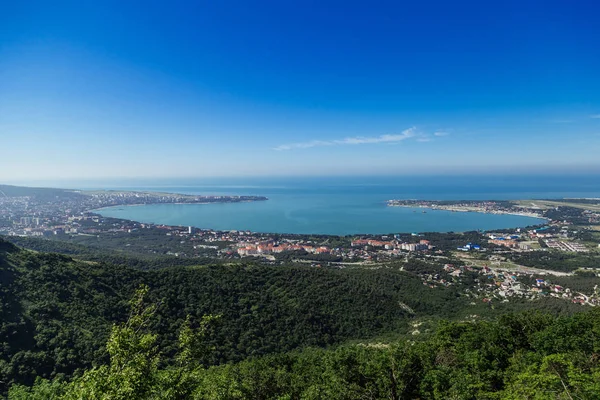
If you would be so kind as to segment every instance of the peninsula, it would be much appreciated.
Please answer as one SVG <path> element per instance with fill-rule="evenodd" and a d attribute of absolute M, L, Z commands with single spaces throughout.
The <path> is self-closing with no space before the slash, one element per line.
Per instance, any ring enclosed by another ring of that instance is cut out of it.
<path fill-rule="evenodd" d="M 106 207 L 133 205 L 162 204 L 196 204 L 219 203 L 230 203 L 260 201 L 267 201 L 268 197 L 260 196 L 216 195 L 197 195 L 143 191 L 117 190 L 80 190 L 45 188 L 36 188 L 5 185 L 0 185 L 0 207 L 6 212 L 21 214 L 25 217 L 34 217 L 39 219 L 52 218 L 63 215 L 66 210 L 73 214 L 87 212 Z M 28 213 L 22 214 L 27 209 Z"/>
<path fill-rule="evenodd" d="M 391 207 L 400 207 L 419 208 L 457 212 L 473 212 L 493 214 L 507 214 L 550 219 L 544 213 L 544 209 L 528 205 L 516 201 L 472 200 L 413 200 L 396 199 L 387 201 L 387 205 Z"/>

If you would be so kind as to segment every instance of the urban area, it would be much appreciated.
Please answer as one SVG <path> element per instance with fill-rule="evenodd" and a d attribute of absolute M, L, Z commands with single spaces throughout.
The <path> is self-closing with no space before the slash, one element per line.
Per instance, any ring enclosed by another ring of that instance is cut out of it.
<path fill-rule="evenodd" d="M 420 260 L 438 268 L 419 275 L 428 287 L 456 285 L 467 275 L 476 275 L 466 293 L 485 302 L 508 301 L 511 297 L 536 298 L 542 296 L 551 296 L 586 305 L 599 305 L 598 287 L 585 294 L 554 282 L 559 277 L 585 273 L 597 277 L 600 273 L 593 262 L 586 263 L 587 258 L 600 255 L 600 235 L 595 224 L 600 224 L 600 212 L 596 202 L 590 201 L 576 207 L 572 204 L 556 205 L 559 200 L 537 201 L 535 205 L 511 202 L 478 201 L 444 202 L 401 200 L 390 200 L 388 206 L 413 207 L 416 212 L 438 209 L 475 212 L 520 213 L 545 218 L 547 223 L 537 226 L 516 228 L 493 232 L 441 233 L 434 232 L 341 236 L 260 233 L 240 230 L 220 231 L 189 226 L 170 226 L 103 217 L 96 210 L 104 207 L 135 204 L 263 201 L 268 199 L 258 196 L 194 196 L 177 194 L 99 191 L 86 193 L 60 190 L 22 195 L 8 195 L 6 186 L 0 194 L 0 234 L 17 241 L 24 238 L 67 244 L 104 247 L 120 254 L 144 254 L 176 258 L 189 264 L 202 261 L 229 262 L 240 260 L 270 264 L 302 263 L 318 267 L 331 266 L 342 268 L 359 266 L 377 268 L 397 261 Z M 564 268 L 554 268 L 552 258 L 578 255 L 580 264 Z"/>

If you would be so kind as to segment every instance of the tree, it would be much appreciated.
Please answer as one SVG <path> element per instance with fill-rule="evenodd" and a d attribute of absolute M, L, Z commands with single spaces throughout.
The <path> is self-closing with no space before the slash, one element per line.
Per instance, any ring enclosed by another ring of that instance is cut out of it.
<path fill-rule="evenodd" d="M 160 359 L 157 344 L 157 335 L 149 332 L 148 327 L 156 311 L 156 304 L 146 304 L 145 299 L 149 287 L 143 284 L 136 292 L 130 303 L 131 313 L 126 323 L 119 325 L 114 325 L 106 347 L 110 357 L 110 363 L 87 371 L 80 377 L 67 384 L 56 381 L 38 380 L 33 390 L 29 390 L 23 386 L 14 386 L 9 393 L 9 399 L 54 398 L 60 399 L 119 400 L 171 399 L 188 398 L 194 387 L 189 385 L 191 376 L 194 372 L 194 360 L 205 348 L 202 344 L 202 339 L 209 326 L 218 317 L 208 316 L 203 318 L 197 331 L 192 329 L 188 318 L 180 333 L 180 353 L 177 357 L 179 369 L 158 370 Z"/>

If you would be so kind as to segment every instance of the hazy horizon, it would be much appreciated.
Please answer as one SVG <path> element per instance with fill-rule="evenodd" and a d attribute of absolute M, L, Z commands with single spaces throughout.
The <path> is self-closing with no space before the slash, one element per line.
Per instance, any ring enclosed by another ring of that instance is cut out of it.
<path fill-rule="evenodd" d="M 477 184 L 482 186 L 499 185 L 530 185 L 534 188 L 561 187 L 575 186 L 579 188 L 586 187 L 592 189 L 597 188 L 600 183 L 598 173 L 590 172 L 565 171 L 550 173 L 508 173 L 496 170 L 496 171 L 483 172 L 435 174 L 355 175 L 310 175 L 234 176 L 208 177 L 204 176 L 188 177 L 116 177 L 72 179 L 32 179 L 0 180 L 0 185 L 5 185 L 75 189 L 112 189 L 125 188 L 130 189 L 154 187 L 165 188 L 202 187 L 253 188 L 282 188 L 316 184 L 327 186 L 352 186 L 419 185 L 439 185 L 451 187 L 456 184 Z"/>

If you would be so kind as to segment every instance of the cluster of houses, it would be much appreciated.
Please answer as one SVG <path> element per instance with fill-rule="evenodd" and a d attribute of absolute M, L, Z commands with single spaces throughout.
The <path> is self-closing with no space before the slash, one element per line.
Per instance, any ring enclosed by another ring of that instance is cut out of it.
<path fill-rule="evenodd" d="M 433 274 L 422 275 L 423 284 L 431 288 L 435 288 L 437 286 L 451 286 L 457 284 L 460 280 L 461 275 L 466 271 L 471 272 L 475 271 L 474 267 L 466 266 L 455 267 L 451 264 L 446 264 L 441 268 L 450 276 L 448 280 L 446 275 L 437 273 L 437 274 L 431 273 Z"/>
<path fill-rule="evenodd" d="M 492 233 L 488 234 L 488 243 L 504 247 L 508 249 L 520 251 L 527 251 L 532 250 L 531 243 L 543 242 L 548 248 L 568 252 L 589 252 L 589 250 L 584 244 L 568 239 L 572 233 L 565 229 L 558 232 L 549 232 L 543 229 L 532 230 L 522 233 L 518 232 L 508 235 L 501 235 Z"/>
<path fill-rule="evenodd" d="M 590 252 L 585 246 L 580 243 L 569 241 L 563 241 L 551 239 L 547 239 L 543 242 L 550 248 L 551 248 L 563 251 L 574 252 Z"/>
<path fill-rule="evenodd" d="M 421 240 L 416 243 L 410 243 L 393 240 L 388 241 L 376 239 L 356 239 L 351 242 L 351 249 L 331 248 L 324 246 L 295 242 L 297 243 L 281 242 L 270 240 L 259 242 L 241 242 L 236 252 L 241 256 L 255 256 L 297 251 L 305 251 L 311 254 L 334 254 L 338 255 L 365 258 L 369 258 L 372 252 L 386 251 L 385 253 L 390 255 L 399 254 L 403 251 L 418 251 L 429 250 L 434 248 L 428 240 Z"/>
<path fill-rule="evenodd" d="M 508 235 L 504 235 L 488 234 L 489 239 L 487 243 L 493 244 L 510 248 L 518 248 L 519 246 L 518 240 L 522 237 L 518 234 Z"/>
<path fill-rule="evenodd" d="M 596 211 L 588 210 L 583 210 L 583 215 L 588 218 L 588 222 L 591 224 L 600 224 L 600 212 Z"/>
<path fill-rule="evenodd" d="M 397 240 L 388 241 L 384 241 L 373 239 L 356 239 L 351 242 L 351 247 L 361 247 L 367 249 L 370 247 L 375 248 L 382 248 L 388 250 L 394 250 L 416 251 L 429 250 L 434 248 L 428 240 L 421 240 L 417 243 L 413 243 L 401 242 Z"/>
<path fill-rule="evenodd" d="M 93 226 L 93 224 L 98 224 L 103 218 L 95 214 L 87 213 L 80 215 L 73 215 L 46 217 L 22 217 L 7 228 L 0 229 L 0 234 L 6 234 L 11 236 L 48 237 L 53 235 L 74 234 L 96 234 L 102 232 L 115 232 L 128 231 L 124 226 L 114 227 L 103 229 Z"/>
<path fill-rule="evenodd" d="M 480 245 L 478 244 L 470 243 L 470 242 L 465 245 L 461 247 L 457 247 L 457 250 L 466 252 L 474 250 L 477 251 L 481 251 L 482 249 Z"/>
<path fill-rule="evenodd" d="M 312 254 L 331 254 L 331 249 L 326 246 L 315 246 L 303 244 L 281 243 L 276 243 L 272 241 L 266 241 L 268 242 L 256 243 L 242 243 L 240 247 L 237 249 L 237 253 L 241 256 L 263 255 L 280 253 L 288 251 L 305 251 Z"/>
<path fill-rule="evenodd" d="M 457 266 L 450 264 L 444 264 L 441 269 L 448 274 L 430 274 L 423 277 L 423 284 L 433 288 L 440 285 L 447 286 L 459 283 L 462 275 L 469 272 L 475 272 L 479 274 L 476 288 L 467 290 L 473 293 L 475 298 L 480 298 L 484 302 L 490 302 L 494 299 L 504 301 L 511 297 L 522 297 L 532 299 L 547 296 L 563 299 L 574 303 L 595 306 L 600 306 L 600 293 L 597 285 L 594 289 L 594 293 L 588 295 L 583 293 L 575 292 L 558 284 L 554 284 L 546 279 L 539 277 L 535 278 L 533 274 L 501 269 L 493 269 L 486 266 L 479 268 L 468 266 Z"/>

